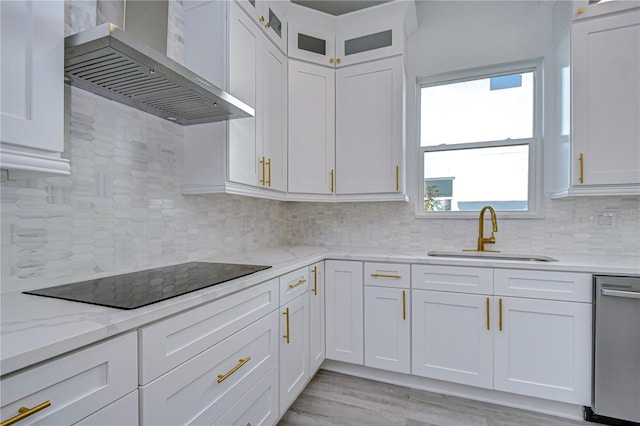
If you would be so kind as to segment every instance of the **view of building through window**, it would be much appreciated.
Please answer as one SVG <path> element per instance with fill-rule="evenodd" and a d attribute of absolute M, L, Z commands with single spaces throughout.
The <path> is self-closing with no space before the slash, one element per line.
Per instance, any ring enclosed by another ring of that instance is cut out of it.
<path fill-rule="evenodd" d="M 421 146 L 424 171 L 424 211 L 478 211 L 485 205 L 492 205 L 496 210 L 527 211 L 529 207 L 530 149 L 534 134 L 534 71 L 496 76 L 421 87 Z"/>

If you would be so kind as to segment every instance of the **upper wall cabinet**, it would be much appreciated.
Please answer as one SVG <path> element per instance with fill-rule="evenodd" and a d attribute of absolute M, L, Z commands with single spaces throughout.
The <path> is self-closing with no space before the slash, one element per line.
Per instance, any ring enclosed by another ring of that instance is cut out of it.
<path fill-rule="evenodd" d="M 576 20 L 594 17 L 640 7 L 640 0 L 573 0 L 573 19 Z"/>
<path fill-rule="evenodd" d="M 60 156 L 64 148 L 64 80 L 63 73 L 64 51 L 64 3 L 59 1 L 1 1 L 0 5 L 1 25 L 1 109 L 0 162 L 3 169 L 66 174 L 70 173 L 69 161 Z"/>
<path fill-rule="evenodd" d="M 396 55 L 404 54 L 405 28 L 405 14 L 408 5 L 392 2 L 361 11 L 349 13 L 328 21 L 326 15 L 294 6 L 291 11 L 291 16 L 295 15 L 296 22 L 291 24 L 289 32 L 289 56 L 298 59 L 336 68 Z"/>
<path fill-rule="evenodd" d="M 558 169 L 558 187 L 554 197 L 581 195 L 636 195 L 640 194 L 640 104 L 640 29 L 640 8 L 572 23 L 569 43 L 566 39 L 556 47 L 556 76 L 559 110 L 556 129 L 560 163 Z M 570 47 L 570 69 L 566 59 Z"/>
<path fill-rule="evenodd" d="M 249 15 L 264 31 L 269 38 L 285 55 L 287 51 L 287 23 L 286 18 L 288 1 L 256 0 L 237 0 L 238 3 Z"/>

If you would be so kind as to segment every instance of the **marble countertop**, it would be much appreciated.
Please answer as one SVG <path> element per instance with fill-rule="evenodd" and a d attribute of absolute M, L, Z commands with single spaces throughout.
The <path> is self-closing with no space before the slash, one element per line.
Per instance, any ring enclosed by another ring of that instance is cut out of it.
<path fill-rule="evenodd" d="M 597 274 L 640 275 L 640 261 L 639 257 L 567 256 L 553 256 L 559 262 L 539 262 L 507 260 L 430 257 L 425 250 L 379 249 L 351 247 L 321 247 L 291 246 L 273 248 L 200 260 L 205 261 L 272 265 L 272 268 L 221 284 L 133 310 L 123 310 L 19 293 L 3 293 L 0 302 L 0 374 L 6 374 L 98 341 L 142 326 L 168 316 L 255 285 L 296 269 L 325 259 L 432 264 L 458 266 L 468 266 L 585 272 Z M 78 277 L 78 281 L 101 276 Z M 42 287 L 64 284 L 50 282 Z"/>

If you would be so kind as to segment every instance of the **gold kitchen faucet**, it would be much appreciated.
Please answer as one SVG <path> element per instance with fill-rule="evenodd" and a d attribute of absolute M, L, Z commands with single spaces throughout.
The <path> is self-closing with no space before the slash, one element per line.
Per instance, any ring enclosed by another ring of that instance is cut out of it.
<path fill-rule="evenodd" d="M 500 252 L 497 250 L 485 250 L 485 244 L 495 244 L 496 240 L 493 232 L 498 232 L 497 218 L 496 213 L 493 207 L 489 206 L 486 206 L 481 209 L 479 219 L 479 231 L 477 247 L 475 251 L 482 252 Z M 484 215 L 487 210 L 489 210 L 491 216 L 492 228 L 491 236 L 488 238 L 484 238 Z M 466 251 L 474 251 L 472 250 L 463 250 Z"/>

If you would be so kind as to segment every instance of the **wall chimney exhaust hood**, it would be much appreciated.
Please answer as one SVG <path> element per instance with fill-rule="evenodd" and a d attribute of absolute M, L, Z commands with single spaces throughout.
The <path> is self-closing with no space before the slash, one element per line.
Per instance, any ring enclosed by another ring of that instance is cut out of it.
<path fill-rule="evenodd" d="M 65 80 L 72 85 L 182 125 L 200 124 L 254 116 L 254 109 L 194 73 L 157 50 L 152 48 L 131 34 L 109 22 L 65 38 Z"/>

